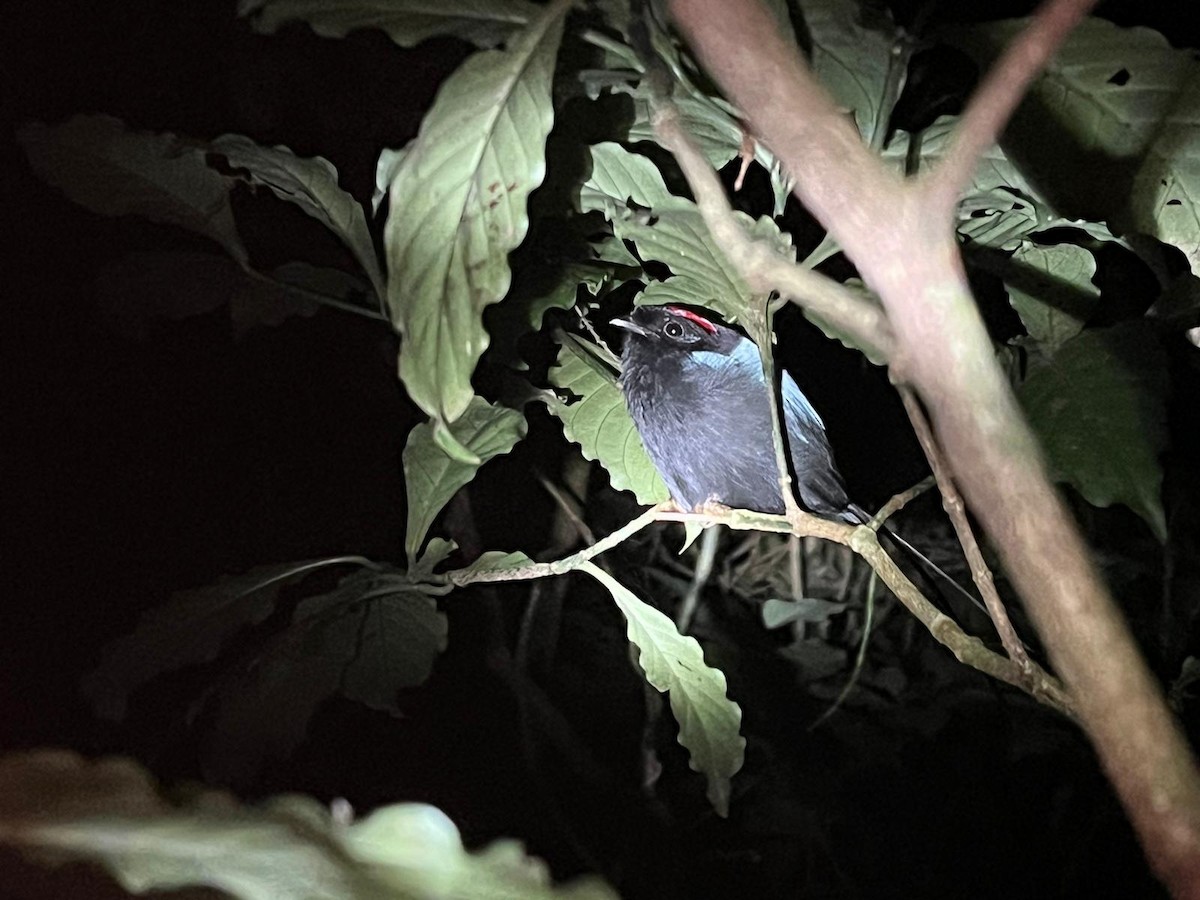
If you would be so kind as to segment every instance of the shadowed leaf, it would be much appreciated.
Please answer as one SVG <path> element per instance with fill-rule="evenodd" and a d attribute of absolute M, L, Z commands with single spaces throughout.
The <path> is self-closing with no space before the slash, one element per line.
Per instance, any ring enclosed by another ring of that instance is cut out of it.
<path fill-rule="evenodd" d="M 732 776 L 741 769 L 746 741 L 740 736 L 741 708 L 727 697 L 725 675 L 705 663 L 702 650 L 694 638 L 680 634 L 667 616 L 647 604 L 594 564 L 588 562 L 579 567 L 607 587 L 626 619 L 629 640 L 639 648 L 639 662 L 649 683 L 661 692 L 668 692 L 672 712 L 679 726 L 679 741 L 689 752 L 691 768 L 705 776 L 708 783 L 707 796 L 717 813 L 723 817 L 728 815 Z"/>
<path fill-rule="evenodd" d="M 247 265 L 247 255 L 234 223 L 225 179 L 206 165 L 203 148 L 171 134 L 152 134 L 132 131 L 116 118 L 102 115 L 76 116 L 60 126 L 31 123 L 18 130 L 18 138 L 35 173 L 90 211 L 110 216 L 138 215 L 153 221 L 176 225 L 205 236 L 219 243 L 239 265 Z"/>

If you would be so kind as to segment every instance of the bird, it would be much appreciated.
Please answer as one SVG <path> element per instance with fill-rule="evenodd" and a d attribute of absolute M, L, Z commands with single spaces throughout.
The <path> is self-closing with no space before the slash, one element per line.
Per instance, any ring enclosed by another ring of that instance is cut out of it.
<path fill-rule="evenodd" d="M 771 434 L 772 419 L 759 350 L 749 338 L 690 309 L 679 306 L 641 306 L 628 317 L 614 319 L 610 324 L 626 330 L 620 384 L 628 409 L 649 456 L 679 507 L 691 511 L 708 502 L 764 513 L 783 514 L 785 507 Z M 800 505 L 816 515 L 857 524 L 869 522 L 871 516 L 849 499 L 821 418 L 788 372 L 781 379 L 783 416 Z"/>
<path fill-rule="evenodd" d="M 675 305 L 646 306 L 609 323 L 625 331 L 619 383 L 629 412 L 649 457 L 678 505 L 687 512 L 714 502 L 728 507 L 772 514 L 786 512 L 771 433 L 772 417 L 759 348 L 746 336 L 689 308 Z M 789 373 L 781 375 L 781 404 L 796 493 L 801 506 L 815 515 L 856 525 L 872 523 L 872 516 L 850 499 L 821 418 Z M 982 609 L 979 601 L 911 544 L 884 525 L 883 531 L 905 550 Z"/>

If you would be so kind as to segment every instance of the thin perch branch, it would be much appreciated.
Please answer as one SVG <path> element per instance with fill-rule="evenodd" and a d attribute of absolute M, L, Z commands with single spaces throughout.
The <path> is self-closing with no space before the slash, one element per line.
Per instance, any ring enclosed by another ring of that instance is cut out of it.
<path fill-rule="evenodd" d="M 899 392 L 919 442 L 929 462 L 943 499 L 943 506 L 950 519 L 969 565 L 972 578 L 978 589 L 1003 645 L 1010 656 L 1023 671 L 1031 671 L 1032 663 L 1022 642 L 1016 632 L 997 592 L 991 571 L 983 557 L 967 517 L 965 504 L 958 491 L 922 408 L 913 391 L 905 386 L 900 386 Z"/>

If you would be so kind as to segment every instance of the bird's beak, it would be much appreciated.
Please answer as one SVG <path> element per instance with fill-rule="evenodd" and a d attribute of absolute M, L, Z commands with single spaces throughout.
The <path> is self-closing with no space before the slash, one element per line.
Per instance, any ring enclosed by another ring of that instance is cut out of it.
<path fill-rule="evenodd" d="M 609 324 L 644 337 L 653 337 L 653 332 L 634 322 L 629 318 L 613 318 Z"/>

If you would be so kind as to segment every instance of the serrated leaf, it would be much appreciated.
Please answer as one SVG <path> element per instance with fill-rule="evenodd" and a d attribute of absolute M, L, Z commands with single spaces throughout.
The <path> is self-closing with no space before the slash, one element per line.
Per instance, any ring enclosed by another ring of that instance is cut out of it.
<path fill-rule="evenodd" d="M 1090 252 L 1074 244 L 1039 246 L 1025 243 L 1013 254 L 1008 263 L 1004 280 L 1011 304 L 1017 312 L 1030 336 L 1040 342 L 1051 352 L 1079 333 L 1099 302 L 1100 290 L 1091 282 L 1096 270 L 1095 260 Z"/>
<path fill-rule="evenodd" d="M 455 493 L 472 479 L 481 465 L 494 457 L 508 453 L 527 432 L 527 424 L 521 412 L 500 406 L 493 406 L 475 395 L 462 416 L 448 427 L 454 438 L 479 460 L 473 464 L 456 459 L 444 451 L 434 438 L 433 426 L 428 423 L 418 424 L 410 433 L 402 456 L 408 503 L 408 517 L 405 547 L 410 562 L 414 561 L 432 522 Z"/>
<path fill-rule="evenodd" d="M 331 230 L 353 254 L 379 296 L 385 296 L 385 285 L 363 209 L 357 200 L 339 187 L 337 169 L 323 157 L 300 158 L 285 146 L 264 147 L 241 135 L 228 134 L 217 138 L 210 145 L 211 152 L 225 157 L 236 176 L 253 186 L 264 186 L 281 199 L 294 204 Z M 244 176 L 237 170 L 246 170 Z"/>
<path fill-rule="evenodd" d="M 379 709 L 396 712 L 396 691 L 423 683 L 446 644 L 447 624 L 433 597 L 393 578 L 381 585 L 374 573 L 358 573 L 343 580 L 334 590 L 301 601 L 288 628 L 268 642 L 245 673 L 228 676 L 215 698 L 216 717 L 205 759 L 207 773 L 220 783 L 245 784 L 255 777 L 264 760 L 285 758 L 302 742 L 313 714 L 322 702 L 337 693 Z"/>
<path fill-rule="evenodd" d="M 1188 256 L 1195 272 L 1200 262 L 1200 113 L 1200 64 L 1191 50 L 1173 48 L 1161 34 L 1148 28 L 1123 28 L 1101 19 L 1087 18 L 1078 25 L 1030 89 L 1031 102 L 1022 105 L 1006 132 L 1006 147 L 1038 173 L 1042 189 L 1055 198 L 1055 205 L 1077 216 L 1112 222 L 1117 233 L 1134 228 L 1176 245 Z M 1024 26 L 1023 19 L 947 31 L 954 40 L 983 63 L 990 63 Z"/>
<path fill-rule="evenodd" d="M 876 130 L 886 128 L 891 109 L 882 109 L 888 69 L 897 32 L 894 26 L 881 20 L 867 24 L 864 19 L 869 9 L 856 0 L 800 0 L 799 4 L 812 42 L 812 68 L 817 77 L 839 104 L 853 113 L 860 133 L 870 145 Z"/>
<path fill-rule="evenodd" d="M 668 193 L 656 168 L 648 159 L 638 156 L 611 142 L 592 146 L 593 174 L 580 190 L 580 211 L 600 210 L 610 219 L 616 237 L 634 242 L 641 258 L 665 263 L 673 274 L 664 281 L 650 283 L 639 299 L 638 303 L 678 303 L 708 307 L 731 321 L 745 317 L 759 303 L 742 278 L 713 241 L 695 203 Z M 781 252 L 791 253 L 790 238 L 781 232 L 770 218 L 762 217 L 756 221 L 741 213 L 734 214 L 750 236 L 768 243 Z M 631 199 L 636 207 L 630 207 L 626 199 Z"/>
<path fill-rule="evenodd" d="M 174 135 L 134 132 L 113 116 L 76 116 L 60 126 L 30 123 L 18 130 L 18 138 L 35 173 L 88 210 L 107 216 L 138 215 L 153 221 L 175 225 L 205 236 L 219 243 L 239 265 L 247 265 L 248 256 L 235 226 L 225 179 L 205 165 L 203 149 Z"/>
<path fill-rule="evenodd" d="M 91 860 L 103 864 L 125 889 L 135 893 L 205 886 L 242 900 L 479 900 L 504 897 L 537 900 L 615 900 L 616 894 L 596 878 L 582 878 L 560 886 L 552 885 L 545 863 L 525 854 L 514 840 L 501 840 L 468 854 L 456 827 L 440 810 L 424 804 L 398 804 L 380 808 L 353 825 L 335 819 L 327 807 L 306 796 L 284 795 L 252 807 L 239 805 L 229 794 L 213 791 L 194 792 L 186 806 L 174 807 L 163 801 L 149 773 L 131 760 L 111 758 L 91 763 L 70 752 L 41 750 L 0 758 L 0 841 L 36 856 L 43 864 L 51 852 L 55 859 Z"/>
<path fill-rule="evenodd" d="M 550 370 L 550 383 L 576 396 L 574 401 L 555 400 L 548 403 L 549 410 L 562 421 L 565 435 L 579 445 L 585 458 L 599 462 L 605 469 L 614 488 L 632 491 L 640 504 L 652 505 L 668 498 L 668 490 L 649 458 L 612 373 L 606 375 L 593 357 L 567 341 L 562 344 L 556 366 Z"/>
<path fill-rule="evenodd" d="M 506 580 L 504 576 L 516 570 L 534 565 L 534 561 L 522 551 L 485 551 L 470 566 L 454 571 L 453 583 L 464 584 L 477 581 Z M 491 574 L 499 577 L 490 579 Z"/>
<path fill-rule="evenodd" d="M 240 0 L 238 10 L 240 16 L 252 15 L 255 29 L 264 33 L 273 33 L 282 25 L 292 21 L 305 21 L 319 36 L 340 38 L 358 29 L 380 29 L 401 47 L 411 47 L 429 38 L 440 36 L 458 37 L 482 48 L 491 48 L 502 43 L 537 15 L 540 7 L 525 0 Z"/>
<path fill-rule="evenodd" d="M 727 103 L 717 98 L 682 92 L 674 101 L 683 127 L 713 168 L 720 169 L 740 155 L 747 134 Z M 771 182 L 774 200 L 773 215 L 781 215 L 792 185 L 777 159 L 761 141 L 753 141 L 754 158 L 767 172 Z M 647 141 L 657 143 L 658 139 L 652 125 L 649 87 L 643 84 L 631 92 L 634 102 L 634 121 L 626 135 L 629 142 Z"/>
<path fill-rule="evenodd" d="M 600 211 L 611 221 L 627 216 L 628 201 L 647 209 L 672 197 L 658 169 L 649 158 L 630 152 L 616 142 L 603 142 L 590 146 L 592 172 L 580 189 L 578 204 L 579 212 Z"/>
<path fill-rule="evenodd" d="M 411 398 L 429 415 L 450 423 L 464 413 L 473 395 L 469 378 L 489 339 L 482 325 L 483 309 L 506 295 L 512 278 L 506 254 L 521 243 L 529 226 L 525 200 L 545 175 L 544 146 L 553 118 L 550 88 L 568 0 L 554 0 L 502 51 L 486 51 L 470 57 L 442 86 L 390 187 L 390 209 L 384 234 L 389 274 L 387 299 L 390 315 L 404 337 L 400 355 L 400 376 Z"/>
<path fill-rule="evenodd" d="M 668 692 L 672 711 L 679 726 L 678 740 L 689 752 L 691 768 L 705 776 L 708 784 L 707 795 L 718 815 L 727 816 L 731 792 L 731 780 L 743 764 L 745 741 L 740 734 L 741 711 L 738 705 L 727 697 L 725 675 L 705 663 L 702 650 L 694 638 L 680 634 L 669 617 L 644 602 L 609 575 L 589 561 L 579 568 L 599 581 L 611 594 L 627 621 L 629 639 L 639 650 L 639 662 L 649 683 L 661 692 Z"/>
<path fill-rule="evenodd" d="M 329 563 L 326 559 L 306 562 L 257 567 L 242 575 L 226 577 L 214 585 L 175 594 L 167 603 L 144 614 L 134 632 L 111 643 L 105 648 L 100 666 L 83 679 L 82 688 L 98 716 L 113 719 L 124 719 L 128 697 L 139 687 L 161 674 L 215 659 L 239 629 L 261 622 L 274 611 L 280 589 L 290 580 Z"/>
<path fill-rule="evenodd" d="M 520 357 L 517 347 L 520 338 L 541 328 L 546 313 L 553 309 L 567 310 L 575 306 L 581 285 L 594 298 L 612 278 L 613 267 L 594 263 L 568 262 L 555 269 L 549 266 L 530 277 L 536 280 L 536 285 L 524 284 L 520 290 L 515 289 L 501 306 L 497 307 L 487 320 L 491 339 L 488 360 L 524 371 L 527 367 Z"/>
<path fill-rule="evenodd" d="M 1167 533 L 1161 498 L 1162 470 L 1159 457 L 1167 445 L 1166 412 L 1167 378 L 1164 355 L 1149 325 L 1141 322 L 1112 328 L 1086 331 L 1064 343 L 1049 361 L 1033 371 L 1017 392 L 1029 419 L 1038 434 L 1056 479 L 1071 484 L 1090 504 L 1103 507 L 1122 502 L 1143 518 L 1162 541 Z"/>

